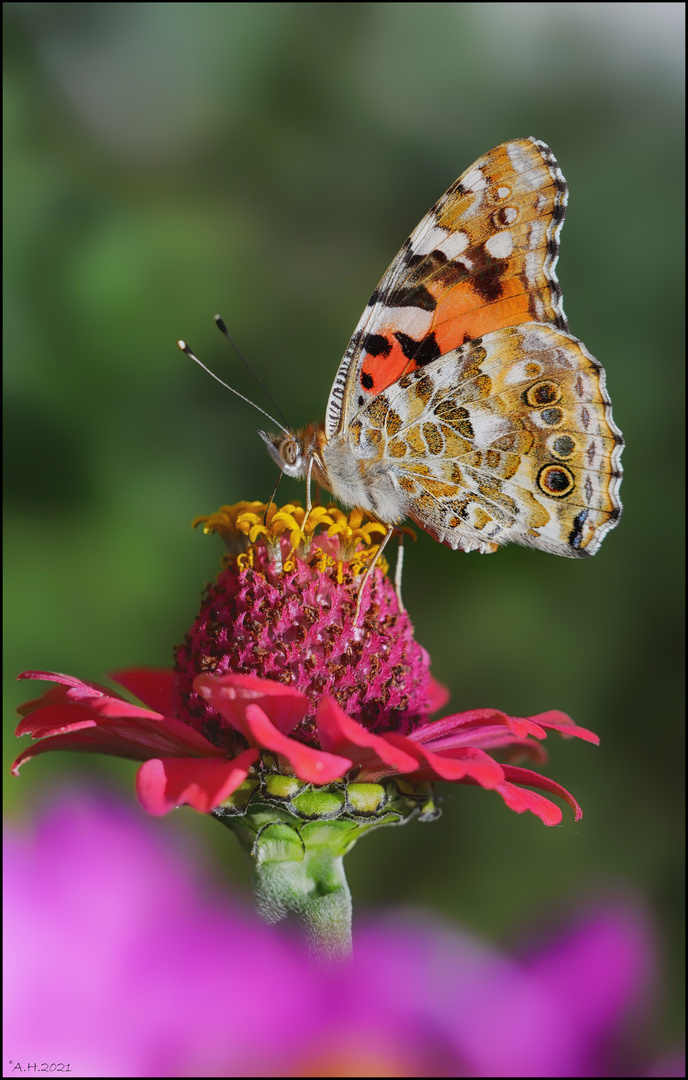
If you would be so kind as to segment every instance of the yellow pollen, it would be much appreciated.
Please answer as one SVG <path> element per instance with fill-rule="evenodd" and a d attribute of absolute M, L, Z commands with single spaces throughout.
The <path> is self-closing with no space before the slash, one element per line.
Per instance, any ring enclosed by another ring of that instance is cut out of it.
<path fill-rule="evenodd" d="M 355 576 L 365 571 L 374 557 L 387 530 L 386 526 L 364 511 L 356 508 L 347 514 L 335 505 L 311 507 L 309 515 L 299 503 L 291 503 L 278 507 L 273 503 L 243 501 L 232 505 L 224 505 L 216 513 L 196 517 L 192 524 L 194 528 L 202 525 L 205 534 L 220 533 L 228 551 L 223 558 L 223 566 L 235 564 L 241 570 L 254 565 L 256 543 L 263 539 L 272 558 L 286 573 L 296 569 L 296 557 L 308 560 L 310 565 L 321 572 L 336 567 L 336 579 L 340 584 L 344 579 L 345 567 Z M 331 554 L 320 545 L 325 538 L 337 538 L 336 555 Z M 389 565 L 382 557 L 377 564 L 386 574 Z M 285 550 L 282 541 L 288 539 L 291 548 Z"/>

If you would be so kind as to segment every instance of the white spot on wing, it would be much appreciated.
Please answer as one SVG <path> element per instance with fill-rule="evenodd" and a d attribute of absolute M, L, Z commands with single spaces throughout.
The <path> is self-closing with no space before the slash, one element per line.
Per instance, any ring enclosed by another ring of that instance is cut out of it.
<path fill-rule="evenodd" d="M 476 450 L 490 447 L 496 440 L 513 430 L 511 421 L 507 418 L 482 410 L 470 408 L 470 420 L 474 433 L 473 444 Z"/>
<path fill-rule="evenodd" d="M 497 193 L 498 197 L 501 199 L 506 199 L 511 193 L 509 187 L 499 187 Z"/>
<path fill-rule="evenodd" d="M 504 258 L 509 256 L 513 249 L 513 239 L 510 232 L 506 231 L 493 234 L 485 243 L 485 248 L 490 255 L 495 258 Z"/>
<path fill-rule="evenodd" d="M 464 188 L 474 191 L 479 191 L 483 190 L 487 187 L 487 183 L 480 169 L 474 167 L 464 178 L 461 183 Z"/>
<path fill-rule="evenodd" d="M 539 251 L 531 251 L 526 254 L 525 259 L 525 265 L 526 279 L 529 285 L 535 284 L 539 279 L 542 267 L 542 260 Z"/>
<path fill-rule="evenodd" d="M 533 165 L 532 154 L 519 143 L 507 144 L 507 152 L 510 160 L 515 170 L 519 173 L 523 173 L 529 171 Z"/>
<path fill-rule="evenodd" d="M 529 235 L 528 242 L 531 249 L 533 249 L 541 246 L 545 236 L 546 228 L 546 222 L 542 220 L 537 220 L 532 223 Z"/>
<path fill-rule="evenodd" d="M 432 226 L 426 230 L 419 236 L 417 240 L 412 240 L 411 249 L 414 254 L 419 255 L 426 255 L 430 253 L 440 246 L 448 237 L 447 232 L 443 229 L 436 226 Z"/>
<path fill-rule="evenodd" d="M 381 313 L 380 323 L 370 329 L 371 333 L 393 332 L 398 330 L 418 340 L 425 336 L 431 329 L 433 314 L 420 308 L 399 306 L 401 307 L 385 307 Z"/>
<path fill-rule="evenodd" d="M 554 332 L 548 327 L 539 327 L 532 324 L 525 324 L 517 329 L 521 338 L 521 347 L 524 352 L 529 354 L 535 352 L 551 349 L 552 345 L 552 336 Z"/>
<path fill-rule="evenodd" d="M 528 375 L 525 370 L 528 363 L 533 361 L 527 360 L 520 363 L 516 363 L 502 374 L 503 381 L 505 386 L 510 385 L 516 385 L 526 381 L 534 376 Z"/>
<path fill-rule="evenodd" d="M 462 232 L 450 233 L 436 248 L 448 257 L 448 259 L 454 259 L 464 251 L 469 245 L 470 241 L 468 235 Z"/>

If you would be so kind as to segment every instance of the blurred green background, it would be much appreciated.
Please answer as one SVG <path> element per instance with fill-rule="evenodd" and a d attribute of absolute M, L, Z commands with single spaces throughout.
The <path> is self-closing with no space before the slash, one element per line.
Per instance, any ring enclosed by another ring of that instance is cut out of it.
<path fill-rule="evenodd" d="M 321 418 L 339 359 L 367 298 L 397 249 L 434 200 L 477 156 L 506 139 L 533 135 L 551 144 L 571 188 L 559 269 L 570 326 L 606 367 L 616 420 L 625 435 L 624 518 L 594 559 L 580 563 L 510 546 L 489 558 L 452 552 L 423 535 L 407 549 L 404 598 L 438 678 L 451 686 L 453 709 L 492 705 L 522 716 L 557 707 L 602 735 L 601 749 L 551 739 L 551 775 L 572 790 L 584 806 L 585 820 L 552 829 L 508 811 L 498 798 L 472 788 L 449 789 L 439 824 L 376 832 L 348 857 L 356 905 L 398 902 L 425 904 L 503 942 L 548 910 L 608 887 L 633 888 L 646 898 L 657 922 L 669 986 L 662 1024 L 675 1036 L 681 1018 L 683 770 L 683 481 L 683 4 L 625 4 L 106 4 L 5 4 L 5 330 L 6 660 L 5 775 L 15 752 L 13 707 L 30 694 L 13 680 L 18 670 L 43 667 L 97 680 L 121 665 L 165 664 L 195 615 L 202 586 L 218 569 L 220 542 L 190 531 L 190 519 L 225 502 L 268 498 L 276 473 L 255 433 L 258 417 L 191 364 L 174 346 L 181 335 L 214 370 L 263 405 L 264 401 L 212 324 L 218 310 L 295 425 Z M 135 765 L 104 758 L 44 756 L 6 785 L 6 811 L 21 818 L 59 785 L 86 779 L 132 798 Z M 211 820 L 180 810 L 159 828 L 189 831 L 217 854 L 218 872 L 246 891 L 247 870 L 233 840 Z M 303 498 L 303 487 L 284 480 L 279 499 Z"/>

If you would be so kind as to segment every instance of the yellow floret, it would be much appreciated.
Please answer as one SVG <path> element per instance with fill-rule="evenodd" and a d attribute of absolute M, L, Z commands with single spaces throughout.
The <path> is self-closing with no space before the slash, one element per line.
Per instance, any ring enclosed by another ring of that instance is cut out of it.
<path fill-rule="evenodd" d="M 286 573 L 296 568 L 294 558 L 309 559 L 310 565 L 321 571 L 335 567 L 338 582 L 343 580 L 344 566 L 355 576 L 365 571 L 379 549 L 379 541 L 386 533 L 386 526 L 366 512 L 356 509 L 347 514 L 335 505 L 312 507 L 309 513 L 299 503 L 290 503 L 280 507 L 273 503 L 243 501 L 235 504 L 222 506 L 216 513 L 195 517 L 192 527 L 202 526 L 205 534 L 220 533 L 228 550 L 223 560 L 225 566 L 235 561 L 241 570 L 254 565 L 254 547 L 262 537 L 273 557 Z M 323 550 L 317 540 L 326 537 L 339 539 L 339 559 Z M 291 548 L 288 554 L 282 550 L 281 539 L 288 536 Z M 385 574 L 388 568 L 386 560 L 380 559 L 378 564 Z"/>

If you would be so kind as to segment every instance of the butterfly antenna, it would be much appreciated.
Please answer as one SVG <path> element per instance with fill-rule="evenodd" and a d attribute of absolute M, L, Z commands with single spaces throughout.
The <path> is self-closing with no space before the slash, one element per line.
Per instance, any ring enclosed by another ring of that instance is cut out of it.
<path fill-rule="evenodd" d="M 219 314 L 214 316 L 214 320 L 218 328 L 226 338 L 238 355 L 248 371 L 260 386 L 283 420 L 284 424 L 288 426 L 288 422 L 277 402 L 261 378 L 252 366 L 229 333 L 225 323 Z"/>
<path fill-rule="evenodd" d="M 186 343 L 182 340 L 178 340 L 177 345 L 184 353 L 224 387 L 265 416 L 286 434 L 290 434 L 289 429 L 286 427 L 254 402 L 226 383 L 200 361 L 193 353 Z"/>

